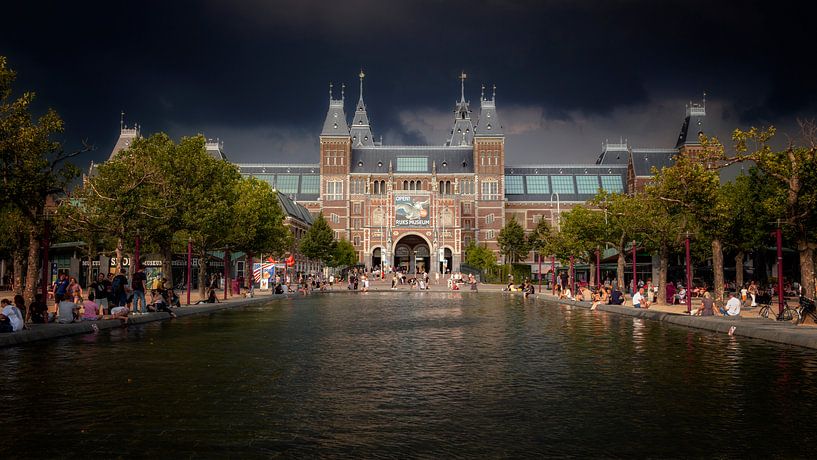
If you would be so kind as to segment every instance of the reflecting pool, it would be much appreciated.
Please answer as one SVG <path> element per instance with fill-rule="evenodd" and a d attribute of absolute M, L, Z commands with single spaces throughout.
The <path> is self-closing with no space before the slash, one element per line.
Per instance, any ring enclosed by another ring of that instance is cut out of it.
<path fill-rule="evenodd" d="M 646 456 L 655 457 L 719 456 L 724 457 L 811 456 L 817 399 L 817 355 L 815 351 L 694 330 L 638 319 L 497 294 L 387 293 L 313 295 L 199 316 L 0 350 L 0 391 L 4 440 L 0 445 L 0 457 L 216 457 L 467 457 L 471 458 L 565 456 L 592 457 Z"/>

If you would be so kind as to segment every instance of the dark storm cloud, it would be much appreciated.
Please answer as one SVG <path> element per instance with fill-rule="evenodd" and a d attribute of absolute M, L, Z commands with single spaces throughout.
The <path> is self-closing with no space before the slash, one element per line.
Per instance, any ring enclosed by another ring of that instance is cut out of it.
<path fill-rule="evenodd" d="M 38 90 L 42 103 L 55 107 L 66 118 L 69 141 L 87 138 L 103 150 L 94 156 L 102 159 L 115 141 L 120 108 L 148 132 L 166 130 L 176 135 L 200 133 L 225 138 L 228 151 L 239 160 L 277 161 L 291 157 L 292 149 L 316 159 L 315 142 L 326 108 L 328 81 L 345 82 L 349 113 L 358 97 L 356 73 L 361 65 L 366 69 L 366 99 L 376 135 L 384 135 L 386 142 L 441 143 L 448 126 L 430 127 L 426 120 L 444 120 L 460 93 L 456 74 L 468 71 L 467 96 L 476 110 L 480 83 L 497 84 L 499 110 L 508 109 L 506 120 L 520 134 L 508 143 L 531 151 L 551 141 L 570 159 L 578 152 L 595 151 L 605 135 L 640 135 L 644 142 L 672 143 L 684 110 L 666 106 L 697 97 L 705 89 L 721 110 L 723 124 L 790 123 L 794 116 L 813 116 L 817 102 L 814 80 L 809 73 L 814 40 L 811 25 L 814 9 L 793 2 L 617 1 L 592 2 L 552 1 L 433 1 L 399 2 L 354 0 L 331 2 L 314 0 L 229 2 L 212 0 L 169 2 L 16 2 L 0 29 L 0 51 L 20 73 L 19 86 Z M 646 117 L 667 116 L 657 131 Z"/>

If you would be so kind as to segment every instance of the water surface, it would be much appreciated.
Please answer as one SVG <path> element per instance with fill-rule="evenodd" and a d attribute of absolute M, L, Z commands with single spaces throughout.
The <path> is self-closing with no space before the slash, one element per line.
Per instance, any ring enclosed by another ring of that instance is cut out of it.
<path fill-rule="evenodd" d="M 809 350 L 682 328 L 656 322 L 549 303 L 486 294 L 414 292 L 322 295 L 275 301 L 262 305 L 0 350 L 0 384 L 5 440 L 0 447 L 1 457 L 272 457 L 538 457 L 545 456 L 600 457 L 640 456 L 807 457 L 814 448 L 813 424 L 817 407 L 817 353 Z"/>

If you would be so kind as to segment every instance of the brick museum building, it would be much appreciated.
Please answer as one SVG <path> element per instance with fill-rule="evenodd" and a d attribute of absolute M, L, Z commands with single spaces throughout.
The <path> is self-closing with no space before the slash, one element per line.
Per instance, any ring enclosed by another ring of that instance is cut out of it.
<path fill-rule="evenodd" d="M 593 198 L 600 189 L 615 193 L 635 193 L 651 176 L 651 168 L 670 165 L 675 155 L 699 149 L 698 133 L 702 132 L 705 110 L 703 104 L 689 104 L 678 140 L 662 148 L 635 148 L 625 142 L 603 144 L 602 151 L 595 163 L 557 164 L 513 164 L 513 152 L 506 152 L 504 131 L 494 91 L 486 98 L 484 86 L 477 107 L 472 107 L 465 95 L 465 75 L 461 75 L 461 94 L 453 109 L 448 138 L 435 145 L 388 145 L 376 139 L 363 96 L 363 76 L 361 71 L 359 96 L 349 122 L 344 97 L 335 98 L 330 88 L 327 114 L 319 135 L 319 163 L 307 164 L 238 163 L 241 174 L 265 180 L 314 214 L 322 211 L 338 238 L 347 238 L 357 250 L 359 263 L 371 268 L 382 266 L 402 267 L 410 272 L 460 270 L 464 249 L 471 242 L 485 245 L 499 254 L 496 238 L 508 219 L 514 218 L 527 230 L 532 230 L 541 218 L 558 227 L 559 213 Z M 530 254 L 528 261 L 535 273 L 534 255 Z"/>
<path fill-rule="evenodd" d="M 459 271 L 466 247 L 472 242 L 494 249 L 501 262 L 497 241 L 498 234 L 508 220 L 514 218 L 527 230 L 532 230 L 542 218 L 558 229 L 559 214 L 594 197 L 600 189 L 614 193 L 635 193 L 650 179 L 652 167 L 660 168 L 671 164 L 675 155 L 689 153 L 701 148 L 698 139 L 705 117 L 705 104 L 688 104 L 678 139 L 664 147 L 637 148 L 626 142 L 603 143 L 601 153 L 594 163 L 556 164 L 552 163 L 514 164 L 514 152 L 506 152 L 503 125 L 494 89 L 488 98 L 483 87 L 476 107 L 465 98 L 465 74 L 460 76 L 460 96 L 453 108 L 447 139 L 440 139 L 439 145 L 388 145 L 377 139 L 363 97 L 363 72 L 360 73 L 360 93 L 350 120 L 343 92 L 337 100 L 330 85 L 327 115 L 319 133 L 319 163 L 235 163 L 241 174 L 266 181 L 288 199 L 287 215 L 299 221 L 308 221 L 302 215 L 323 213 L 338 239 L 345 238 L 356 247 L 359 264 L 372 268 L 384 266 L 400 267 L 411 272 L 422 269 L 431 272 Z M 141 134 L 137 130 L 123 126 L 112 156 Z M 296 271 L 311 272 L 319 270 L 319 265 L 296 254 Z M 217 158 L 228 160 L 220 141 L 207 141 L 206 150 Z M 530 253 L 525 262 L 531 265 L 532 275 L 538 273 L 535 255 Z"/>

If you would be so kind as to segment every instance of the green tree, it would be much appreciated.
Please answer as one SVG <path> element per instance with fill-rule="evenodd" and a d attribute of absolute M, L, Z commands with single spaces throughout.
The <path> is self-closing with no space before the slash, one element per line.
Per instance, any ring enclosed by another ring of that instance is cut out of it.
<path fill-rule="evenodd" d="M 244 178 L 236 183 L 236 194 L 239 199 L 233 204 L 232 217 L 232 232 L 230 239 L 232 247 L 250 253 L 258 252 L 267 253 L 279 259 L 292 246 L 292 232 L 284 224 L 284 215 L 280 205 L 278 193 L 271 188 L 268 183 L 254 178 Z"/>
<path fill-rule="evenodd" d="M 657 298 L 659 303 L 664 303 L 666 296 L 666 289 L 670 256 L 680 243 L 683 221 L 679 216 L 671 213 L 671 208 L 655 194 L 653 185 L 648 185 L 642 193 L 634 196 L 635 208 L 640 210 L 638 214 L 640 227 L 635 234 L 635 238 L 642 242 L 645 248 L 650 252 L 658 255 L 659 261 L 657 285 L 659 294 Z"/>
<path fill-rule="evenodd" d="M 332 252 L 331 257 L 327 265 L 333 267 L 348 267 L 356 264 L 358 260 L 357 252 L 352 244 L 344 238 L 335 243 Z"/>
<path fill-rule="evenodd" d="M 679 216 L 683 223 L 682 227 L 687 228 L 694 225 L 699 231 L 699 236 L 710 240 L 714 282 L 715 299 L 723 299 L 724 290 L 723 261 L 723 241 L 728 230 L 729 209 L 720 192 L 720 169 L 739 160 L 725 156 L 723 147 L 716 138 L 707 138 L 701 134 L 702 149 L 693 155 L 679 155 L 674 165 L 658 171 L 653 182 L 655 196 L 668 206 L 671 214 Z"/>
<path fill-rule="evenodd" d="M 16 78 L 15 72 L 8 68 L 5 57 L 0 56 L 0 176 L 3 182 L 0 193 L 3 202 L 11 203 L 20 213 L 21 217 L 28 223 L 28 238 L 27 271 L 24 294 L 26 301 L 30 302 L 33 298 L 38 273 L 35 267 L 39 267 L 39 247 L 44 225 L 45 212 L 47 201 L 63 195 L 71 183 L 79 174 L 79 169 L 66 161 L 85 151 L 88 147 L 72 152 L 66 152 L 60 142 L 54 140 L 55 136 L 63 132 L 63 122 L 57 113 L 50 109 L 35 120 L 31 107 L 35 97 L 34 93 L 26 92 L 16 99 L 12 99 L 12 86 Z"/>
<path fill-rule="evenodd" d="M 496 266 L 496 257 L 493 251 L 492 251 L 483 245 L 476 245 L 472 240 L 465 249 L 465 264 L 478 268 L 484 271 L 488 271 L 492 268 Z"/>
<path fill-rule="evenodd" d="M 791 141 L 784 150 L 775 150 L 769 144 L 776 132 L 775 128 L 762 129 L 752 128 L 747 131 L 735 130 L 732 137 L 735 142 L 738 153 L 746 158 L 754 161 L 764 180 L 774 185 L 770 194 L 763 203 L 770 217 L 778 219 L 794 240 L 798 252 L 801 277 L 800 282 L 806 292 L 813 296 L 815 292 L 815 262 L 814 253 L 817 247 L 817 124 L 813 121 L 801 122 L 802 139 Z"/>
<path fill-rule="evenodd" d="M 328 266 L 332 266 L 335 247 L 334 233 L 321 212 L 314 220 L 312 225 L 303 236 L 300 241 L 300 252 L 306 257 L 314 260 L 318 260 Z"/>
<path fill-rule="evenodd" d="M 750 175 L 741 174 L 731 182 L 722 184 L 720 191 L 721 197 L 729 213 L 724 240 L 725 247 L 735 252 L 736 285 L 742 286 L 744 282 L 743 275 L 743 269 L 746 253 L 761 247 L 768 238 L 773 218 L 766 213 L 763 207 L 758 204 L 766 200 L 764 194 L 770 189 L 761 185 L 756 187 L 756 180 L 751 176 L 757 172 L 753 171 Z"/>
<path fill-rule="evenodd" d="M 506 262 L 514 263 L 525 259 L 529 251 L 528 241 L 523 228 L 512 215 L 506 222 L 504 226 L 499 232 L 497 240 L 501 252 L 505 257 Z"/>
<path fill-rule="evenodd" d="M 572 255 L 575 259 L 589 263 L 591 267 L 591 273 L 596 271 L 592 268 L 595 264 L 594 256 L 595 251 L 603 245 L 606 239 L 603 213 L 584 206 L 575 206 L 570 211 L 563 213 L 560 217 L 560 231 L 554 241 L 554 255 L 565 263 Z"/>
<path fill-rule="evenodd" d="M 604 226 L 599 237 L 607 244 L 616 248 L 618 253 L 617 262 L 617 278 L 618 286 L 624 286 L 624 275 L 626 263 L 626 250 L 628 245 L 637 238 L 638 233 L 648 224 L 644 221 L 642 204 L 637 196 L 632 196 L 621 194 L 610 194 L 601 190 L 590 203 L 604 212 Z"/>
<path fill-rule="evenodd" d="M 204 297 L 208 263 L 208 251 L 223 248 L 231 243 L 233 224 L 233 204 L 238 200 L 237 185 L 241 177 L 236 167 L 226 161 L 214 158 L 205 151 L 205 139 L 200 136 L 182 138 L 168 162 L 165 172 L 172 196 L 174 197 L 181 231 L 177 235 L 182 241 L 191 240 L 196 250 L 199 260 L 199 295 Z"/>
<path fill-rule="evenodd" d="M 0 257 L 9 257 L 12 262 L 12 271 L 14 290 L 14 294 L 22 294 L 23 290 L 23 270 L 27 247 L 29 234 L 29 222 L 23 218 L 19 211 L 8 204 L 0 210 Z"/>

